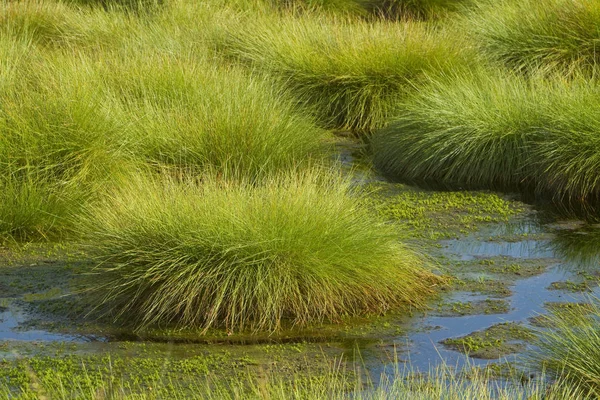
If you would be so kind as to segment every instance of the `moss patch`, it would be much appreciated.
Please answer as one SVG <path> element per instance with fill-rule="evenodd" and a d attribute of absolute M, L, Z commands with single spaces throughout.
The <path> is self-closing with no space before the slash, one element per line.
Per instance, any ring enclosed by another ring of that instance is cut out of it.
<path fill-rule="evenodd" d="M 470 274 L 477 273 L 493 275 L 499 279 L 508 280 L 515 280 L 522 279 L 542 274 L 548 266 L 556 263 L 557 261 L 553 259 L 521 259 L 504 256 L 497 256 L 499 257 L 481 258 L 473 260 L 457 262 L 451 265 L 452 271 L 457 274 Z"/>
<path fill-rule="evenodd" d="M 372 193 L 368 201 L 373 210 L 382 217 L 398 224 L 403 236 L 407 238 L 417 238 L 435 240 L 454 238 L 476 230 L 484 224 L 505 222 L 512 218 L 525 215 L 527 209 L 524 204 L 504 198 L 495 193 L 476 191 L 437 192 L 433 191 L 416 191 L 408 185 L 374 182 L 364 188 Z"/>
<path fill-rule="evenodd" d="M 490 314 L 503 314 L 508 312 L 510 307 L 508 302 L 504 300 L 494 299 L 487 299 L 483 300 L 464 302 L 458 302 L 442 303 L 438 305 L 434 312 L 435 315 L 447 317 L 456 316 Z"/>
<path fill-rule="evenodd" d="M 20 353 L 21 357 L 0 362 L 0 389 L 15 394 L 19 393 L 22 398 L 38 398 L 40 387 L 56 389 L 62 388 L 74 398 L 86 397 L 88 392 L 93 393 L 96 388 L 104 390 L 111 382 L 122 382 L 124 389 L 132 394 L 160 389 L 165 392 L 157 394 L 156 398 L 187 398 L 208 379 L 225 383 L 242 381 L 251 373 L 258 377 L 269 371 L 275 371 L 281 380 L 298 379 L 314 379 L 331 368 L 328 356 L 337 355 L 326 349 L 306 344 L 259 346 L 230 346 L 226 348 L 195 346 L 162 345 L 124 342 L 112 345 L 110 352 L 94 353 L 94 344 L 29 344 L 13 346 L 6 343 L 0 344 L 0 353 L 9 350 Z"/>
<path fill-rule="evenodd" d="M 532 341 L 535 337 L 533 331 L 517 323 L 500 323 L 492 326 L 482 331 L 477 331 L 463 337 L 446 339 L 441 343 L 449 348 L 465 353 L 474 358 L 491 359 L 496 359 L 506 355 L 523 351 L 525 348 L 525 343 Z"/>
<path fill-rule="evenodd" d="M 478 279 L 461 279 L 457 278 L 452 281 L 451 289 L 459 291 L 475 293 L 497 297 L 508 297 L 512 295 L 512 293 L 507 282 L 500 280 L 481 277 Z"/>

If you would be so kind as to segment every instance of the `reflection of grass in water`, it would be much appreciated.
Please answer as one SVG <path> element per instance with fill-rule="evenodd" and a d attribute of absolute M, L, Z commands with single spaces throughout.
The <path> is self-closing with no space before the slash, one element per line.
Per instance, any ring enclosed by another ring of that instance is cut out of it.
<path fill-rule="evenodd" d="M 588 229 L 583 228 L 575 231 L 566 231 L 557 230 L 551 242 L 552 250 L 570 263 L 585 271 L 592 273 L 596 272 L 600 261 L 600 229 L 596 228 Z"/>

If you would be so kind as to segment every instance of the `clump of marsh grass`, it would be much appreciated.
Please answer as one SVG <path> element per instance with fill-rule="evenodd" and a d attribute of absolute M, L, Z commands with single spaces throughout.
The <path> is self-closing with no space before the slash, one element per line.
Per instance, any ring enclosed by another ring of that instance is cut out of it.
<path fill-rule="evenodd" d="M 10 35 L 14 37 L 26 38 L 33 41 L 46 44 L 55 43 L 74 39 L 77 35 L 77 31 L 69 24 L 68 15 L 73 13 L 66 6 L 58 2 L 38 1 L 14 2 L 3 1 L 0 5 L 0 31 L 4 35 Z"/>
<path fill-rule="evenodd" d="M 13 90 L 20 78 L 20 71 L 27 68 L 26 66 L 34 59 L 31 42 L 21 40 L 16 40 L 0 37 L 0 93 L 7 93 Z"/>
<path fill-rule="evenodd" d="M 21 80 L 10 92 L 1 94 L 0 113 L 2 120 L 0 127 L 3 136 L 0 140 L 0 154 L 6 155 L 0 162 L 0 170 L 5 163 L 21 166 L 32 166 L 53 175 L 57 181 L 75 181 L 92 184 L 109 178 L 122 168 L 123 162 L 128 158 L 124 149 L 127 140 L 123 138 L 124 128 L 111 114 L 115 110 L 108 107 L 102 100 L 92 82 L 86 82 L 86 75 L 76 72 L 76 62 L 66 62 L 60 57 L 56 62 L 46 61 L 36 64 L 36 71 L 21 75 Z"/>
<path fill-rule="evenodd" d="M 398 244 L 391 228 L 381 224 L 361 204 L 358 197 L 349 196 L 349 183 L 329 175 L 318 174 L 311 169 L 297 176 L 292 174 L 268 179 L 258 186 L 243 182 L 231 183 L 218 177 L 204 176 L 200 182 L 187 179 L 161 178 L 141 179 L 113 194 L 102 205 L 89 210 L 88 237 L 91 251 L 97 255 L 100 264 L 96 281 L 101 293 L 107 293 L 102 302 L 122 321 L 134 322 L 139 328 L 154 324 L 171 324 L 182 327 L 224 327 L 231 330 L 276 330 L 286 323 L 301 326 L 325 320 L 336 321 L 345 316 L 384 312 L 401 307 L 421 305 L 437 278 L 426 271 L 423 259 L 407 248 Z"/>
<path fill-rule="evenodd" d="M 9 241 L 23 241 L 45 239 L 58 239 L 64 237 L 66 233 L 71 232 L 73 227 L 73 221 L 71 217 L 80 205 L 84 197 L 78 188 L 56 182 L 43 171 L 32 168 L 9 168 L 3 167 L 0 179 L 0 242 Z"/>
<path fill-rule="evenodd" d="M 265 72 L 273 77 L 290 92 L 297 102 L 315 115 L 324 127 L 341 130 L 349 130 L 359 133 L 367 133 L 385 125 L 396 112 L 398 102 L 420 82 L 425 75 L 447 70 L 465 63 L 464 58 L 460 50 L 460 40 L 455 37 L 448 37 L 433 27 L 419 23 L 409 22 L 401 24 L 382 21 L 374 22 L 329 18 L 313 14 L 304 14 L 299 17 L 266 15 L 253 21 L 244 22 L 245 28 L 226 29 L 219 37 L 219 47 L 224 53 Z"/>
<path fill-rule="evenodd" d="M 545 370 L 549 373 L 565 382 L 582 387 L 590 394 L 589 398 L 597 398 L 600 394 L 600 301 L 593 297 L 585 313 L 579 308 L 566 308 L 555 312 L 548 317 L 548 325 L 552 328 L 539 331 L 538 350 L 532 354 L 532 361 L 542 365 Z"/>
<path fill-rule="evenodd" d="M 463 0 L 371 0 L 367 2 L 367 7 L 370 11 L 387 18 L 409 20 L 428 20 L 435 19 L 446 16 L 447 14 L 457 10 L 461 4 L 466 2 Z"/>
<path fill-rule="evenodd" d="M 437 19 L 457 10 L 458 6 L 465 0 L 270 0 L 269 2 L 279 8 L 283 7 L 294 11 L 307 12 L 321 12 L 365 18 L 372 20 L 379 18 L 395 20 L 426 20 Z"/>
<path fill-rule="evenodd" d="M 357 15 L 366 16 L 367 12 L 364 0 L 269 0 L 268 2 L 278 8 L 290 9 L 294 11 L 308 12 L 326 12 L 338 14 Z"/>
<path fill-rule="evenodd" d="M 117 45 L 122 41 L 138 32 L 141 25 L 140 20 L 131 13 L 109 13 L 100 7 L 69 6 L 67 2 L 59 1 L 32 0 L 20 2 L 4 1 L 0 3 L 0 35 L 31 42 L 49 48 L 66 47 L 78 49 L 108 47 Z"/>
<path fill-rule="evenodd" d="M 429 181 L 453 187 L 487 188 L 531 191 L 550 196 L 558 203 L 569 205 L 597 202 L 600 187 L 596 171 L 600 167 L 596 133 L 599 129 L 598 96 L 599 87 L 596 81 L 581 78 L 568 80 L 560 77 L 531 76 L 527 78 L 515 74 L 486 71 L 452 75 L 436 80 L 405 103 L 395 122 L 391 126 L 374 137 L 372 142 L 375 163 L 379 169 L 393 176 L 410 181 Z"/>
<path fill-rule="evenodd" d="M 310 118 L 296 111 L 288 97 L 258 75 L 249 75 L 237 67 L 223 67 L 186 56 L 170 58 L 157 54 L 105 63 L 98 71 L 106 83 L 105 88 L 108 97 L 114 98 L 122 107 L 123 116 L 129 118 L 128 133 L 136 153 L 142 161 L 180 166 L 186 168 L 217 168 L 230 175 L 235 173 L 249 177 L 255 177 L 323 158 L 325 132 L 315 126 Z"/>
<path fill-rule="evenodd" d="M 488 187 L 517 187 L 531 174 L 528 170 L 531 160 L 526 143 L 544 121 L 539 111 L 547 101 L 546 93 L 533 91 L 524 78 L 513 75 L 469 72 L 464 74 L 452 75 L 436 80 L 405 103 L 394 123 L 386 130 L 375 136 L 372 142 L 375 165 L 388 174 L 409 180 L 438 182 L 449 186 Z"/>
<path fill-rule="evenodd" d="M 498 61 L 518 70 L 527 70 L 533 67 L 544 67 L 567 72 L 577 68 L 590 69 L 597 65 L 600 60 L 600 0 L 488 0 L 474 2 L 474 11 L 468 16 L 467 21 L 484 54 L 491 59 Z"/>
<path fill-rule="evenodd" d="M 4 91 L 0 94 L 0 183 L 2 189 L 2 199 L 0 229 L 3 235 L 14 239 L 27 240 L 51 237 L 63 237 L 72 226 L 71 219 L 87 199 L 94 198 L 104 185 L 117 179 L 127 168 L 129 158 L 123 148 L 124 140 L 118 123 L 114 121 L 91 87 L 81 75 L 72 73 L 65 62 L 58 68 L 31 50 L 25 58 L 36 59 L 35 65 L 29 62 L 1 65 Z"/>
<path fill-rule="evenodd" d="M 545 112 L 547 124 L 542 126 L 543 133 L 536 142 L 532 149 L 531 161 L 539 172 L 540 178 L 539 191 L 553 193 L 558 200 L 569 203 L 596 206 L 600 198 L 600 178 L 598 174 L 600 167 L 600 90 L 599 81 L 578 78 L 552 89 L 550 96 L 552 102 Z"/>
<path fill-rule="evenodd" d="M 164 0 L 62 0 L 64 3 L 73 5 L 82 6 L 100 7 L 107 11 L 115 11 L 134 12 L 142 14 L 157 11 L 166 4 Z"/>

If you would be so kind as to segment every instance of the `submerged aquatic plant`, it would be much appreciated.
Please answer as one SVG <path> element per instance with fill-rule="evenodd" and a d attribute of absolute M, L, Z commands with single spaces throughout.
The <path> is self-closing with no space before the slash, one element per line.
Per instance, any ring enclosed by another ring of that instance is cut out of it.
<path fill-rule="evenodd" d="M 298 176 L 291 174 L 268 179 L 257 186 L 244 182 L 233 183 L 207 175 L 198 182 L 187 179 L 159 178 L 142 179 L 115 193 L 100 206 L 90 210 L 87 232 L 91 250 L 98 255 L 100 264 L 96 282 L 102 294 L 108 292 L 102 302 L 122 321 L 134 322 L 139 328 L 154 324 L 172 324 L 183 327 L 225 327 L 232 330 L 251 329 L 277 330 L 286 324 L 305 325 L 325 320 L 337 321 L 343 316 L 382 312 L 407 306 L 420 306 L 437 278 L 427 272 L 423 259 L 407 248 L 398 244 L 391 227 L 379 223 L 357 198 L 348 195 L 349 182 L 337 178 L 330 172 L 326 175 L 310 170 Z"/>
<path fill-rule="evenodd" d="M 474 10 L 467 18 L 465 23 L 471 26 L 474 38 L 478 41 L 484 55 L 519 70 L 526 70 L 537 67 L 570 71 L 577 68 L 591 69 L 595 67 L 600 60 L 600 0 L 486 0 L 474 2 L 473 6 Z"/>
<path fill-rule="evenodd" d="M 411 22 L 400 24 L 388 22 L 371 22 L 328 18 L 313 14 L 305 14 L 300 17 L 284 16 L 277 19 L 271 15 L 266 15 L 253 21 L 244 22 L 245 28 L 226 29 L 219 39 L 219 47 L 224 53 L 265 72 L 275 78 L 281 86 L 287 89 L 298 103 L 315 115 L 324 127 L 361 133 L 368 133 L 385 125 L 396 112 L 398 102 L 418 84 L 426 74 L 433 74 L 463 65 L 466 61 L 461 52 L 460 38 L 448 37 L 444 32 L 423 24 Z"/>

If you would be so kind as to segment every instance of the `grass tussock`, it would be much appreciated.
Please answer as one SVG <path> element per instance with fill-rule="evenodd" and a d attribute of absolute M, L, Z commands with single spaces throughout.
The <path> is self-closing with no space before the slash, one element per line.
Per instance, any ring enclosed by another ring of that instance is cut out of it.
<path fill-rule="evenodd" d="M 460 50 L 460 40 L 421 23 L 410 23 L 372 22 L 327 18 L 312 14 L 299 17 L 284 16 L 274 20 L 272 15 L 246 22 L 244 28 L 225 29 L 219 37 L 219 47 L 226 54 L 270 75 L 292 94 L 296 101 L 315 116 L 325 128 L 367 133 L 385 125 L 396 112 L 398 102 L 429 74 L 434 74 L 465 64 L 465 59 Z"/>
<path fill-rule="evenodd" d="M 547 94 L 532 91 L 524 79 L 513 75 L 478 73 L 452 75 L 436 80 L 405 103 L 395 122 L 386 130 L 373 138 L 373 148 L 376 166 L 387 173 L 409 180 L 420 180 L 440 182 L 449 185 L 463 185 L 471 187 L 506 187 L 517 186 L 527 174 L 526 165 L 528 160 L 525 143 L 532 129 L 542 124 L 540 113 L 536 111 L 543 107 Z"/>
<path fill-rule="evenodd" d="M 600 327 L 599 323 L 600 313 L 600 303 L 598 299 L 590 299 L 592 304 L 587 304 L 586 311 L 582 313 L 581 308 L 562 309 L 549 316 L 548 325 L 553 328 L 540 331 L 540 338 L 537 344 L 539 348 L 537 352 L 533 354 L 532 361 L 541 364 L 549 374 L 559 378 L 571 386 L 578 386 L 590 393 L 589 398 L 597 398 L 600 394 Z"/>
<path fill-rule="evenodd" d="M 543 67 L 567 72 L 577 69 L 592 69 L 600 62 L 600 0 L 512 0 L 486 1 L 475 2 L 473 13 L 469 15 L 466 23 L 470 25 L 484 55 L 518 70 L 527 70 L 533 67 Z"/>
<path fill-rule="evenodd" d="M 96 49 L 117 46 L 127 38 L 138 33 L 141 26 L 140 22 L 134 15 L 125 13 L 107 13 L 103 8 L 95 7 L 71 7 L 66 2 L 56 1 L 33 0 L 18 2 L 3 0 L 0 4 L 0 35 L 31 42 L 47 48 L 75 48 L 80 51 L 84 49 Z"/>
<path fill-rule="evenodd" d="M 397 244 L 394 232 L 380 223 L 361 204 L 359 198 L 349 195 L 349 182 L 310 171 L 300 175 L 290 174 L 270 180 L 259 186 L 207 177 L 200 183 L 186 179 L 178 182 L 168 179 L 141 180 L 114 194 L 101 207 L 90 210 L 88 238 L 101 263 L 98 279 L 104 282 L 100 289 L 109 293 L 102 301 L 123 321 L 134 322 L 140 327 L 158 323 L 200 328 L 225 327 L 231 330 L 256 329 L 277 330 L 284 324 L 305 325 L 325 320 L 336 321 L 345 316 L 383 312 L 408 306 L 419 306 L 437 279 L 425 270 L 424 262 L 417 254 Z"/>
<path fill-rule="evenodd" d="M 218 169 L 229 175 L 236 174 L 248 177 L 264 176 L 291 166 L 321 159 L 323 155 L 325 132 L 315 126 L 310 118 L 295 111 L 292 103 L 282 92 L 257 75 L 250 75 L 235 67 L 220 67 L 205 60 L 183 56 L 170 58 L 156 53 L 125 60 L 119 59 L 107 62 L 95 72 L 98 79 L 104 80 L 107 97 L 115 99 L 121 109 L 121 115 L 129 120 L 127 131 L 137 158 L 144 162 L 166 164 L 196 169 L 211 168 Z"/>
<path fill-rule="evenodd" d="M 581 78 L 570 81 L 556 77 L 551 78 L 523 77 L 514 74 L 492 73 L 488 72 L 450 75 L 434 81 L 425 89 L 405 103 L 397 119 L 390 127 L 373 138 L 375 162 L 379 169 L 393 176 L 412 181 L 431 181 L 454 187 L 532 190 L 551 197 L 559 203 L 578 204 L 596 201 L 600 192 L 596 171 L 600 165 L 597 155 L 598 109 L 598 83 Z"/>
<path fill-rule="evenodd" d="M 386 18 L 397 20 L 429 20 L 442 18 L 447 16 L 451 13 L 459 10 L 462 4 L 468 2 L 464 0 L 371 0 L 367 2 L 367 8 L 376 15 L 382 16 Z"/>
<path fill-rule="evenodd" d="M 70 216 L 74 215 L 85 197 L 79 188 L 69 185 L 61 184 L 50 178 L 43 171 L 27 168 L 4 169 L 0 182 L 0 242 L 60 239 L 73 230 L 73 220 Z"/>
<path fill-rule="evenodd" d="M 310 118 L 295 111 L 290 100 L 262 78 L 250 75 L 236 67 L 221 67 L 199 57 L 170 57 L 158 52 L 137 55 L 128 47 L 102 52 L 100 56 L 84 53 L 75 58 L 68 49 L 43 50 L 29 42 L 4 38 L 0 43 L 0 51 L 7 56 L 0 63 L 0 84 L 5 89 L 0 95 L 0 172 L 15 195 L 32 214 L 36 210 L 28 202 L 34 194 L 52 193 L 51 198 L 64 197 L 56 201 L 66 206 L 53 208 L 54 212 L 39 211 L 60 221 L 73 217 L 80 208 L 73 206 L 86 199 L 94 200 L 141 164 L 167 164 L 198 172 L 206 168 L 215 169 L 225 174 L 255 179 L 280 171 L 321 161 L 325 153 L 325 132 L 315 126 Z M 17 214 L 23 212 L 15 208 L 13 218 L 7 205 L 4 216 L 6 225 L 15 226 L 16 221 L 34 221 Z M 9 231 L 43 232 L 36 221 L 29 227 L 3 229 Z M 15 180 L 14 173 L 21 170 L 34 171 L 35 177 L 19 178 Z M 77 195 L 61 188 L 79 188 Z M 64 225 L 52 223 L 54 230 Z M 22 238 L 34 236 L 17 234 Z"/>
<path fill-rule="evenodd" d="M 93 198 L 107 183 L 115 181 L 127 169 L 128 158 L 117 137 L 122 133 L 100 102 L 89 84 L 70 73 L 65 64 L 58 69 L 50 63 L 41 62 L 40 54 L 31 47 L 16 45 L 18 56 L 1 66 L 2 85 L 5 89 L 0 95 L 0 184 L 2 188 L 2 203 L 0 214 L 0 230 L 7 239 L 29 240 L 44 238 L 62 238 L 72 227 L 72 219 L 86 199 Z M 32 60 L 36 60 L 34 72 Z"/>
<path fill-rule="evenodd" d="M 342 15 L 373 20 L 378 19 L 397 20 L 433 20 L 445 17 L 450 13 L 457 11 L 460 5 L 465 0 L 271 0 L 267 2 L 273 6 L 301 13 L 308 12 L 329 13 L 335 15 Z"/>
<path fill-rule="evenodd" d="M 125 141 L 122 137 L 123 127 L 111 115 L 112 110 L 105 105 L 94 89 L 94 85 L 84 81 L 85 77 L 64 65 L 60 67 L 55 64 L 49 63 L 37 67 L 35 74 L 29 75 L 30 81 L 18 86 L 18 90 L 14 90 L 2 96 L 2 103 L 0 109 L 3 119 L 1 126 L 3 136 L 0 142 L 0 152 L 7 155 L 0 164 L 0 169 L 4 161 L 21 166 L 34 166 L 50 173 L 58 180 L 76 180 L 82 183 L 96 184 L 108 178 L 122 168 L 128 156 L 122 146 Z"/>
<path fill-rule="evenodd" d="M 353 16 L 367 16 L 366 2 L 363 0 L 269 0 L 266 2 L 277 9 L 290 10 L 297 13 L 308 12 L 321 12 Z"/>

